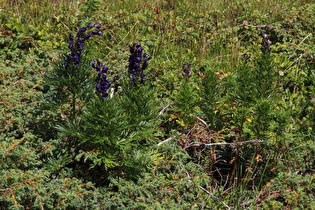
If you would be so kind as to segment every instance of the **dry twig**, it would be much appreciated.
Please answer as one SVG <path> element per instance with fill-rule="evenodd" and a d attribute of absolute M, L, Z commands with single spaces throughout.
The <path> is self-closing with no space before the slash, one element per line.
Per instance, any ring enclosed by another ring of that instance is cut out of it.
<path fill-rule="evenodd" d="M 267 141 L 268 140 L 260 140 L 259 139 L 255 140 L 243 141 L 227 143 L 226 142 L 214 143 L 210 143 L 206 144 L 201 142 L 193 142 L 188 145 L 185 149 L 186 149 L 190 147 L 208 146 L 216 146 L 227 145 L 232 146 L 245 144 L 254 143 L 263 143 Z"/>
<path fill-rule="evenodd" d="M 170 137 L 163 141 L 157 144 L 157 146 L 161 146 L 161 145 L 170 141 L 173 139 L 177 136 L 181 135 L 183 133 L 181 133 L 175 136 Z"/>
<path fill-rule="evenodd" d="M 203 190 L 205 192 L 210 195 L 210 197 L 214 198 L 216 200 L 221 202 L 227 209 L 231 209 L 223 200 L 215 196 L 211 193 L 201 186 L 198 187 Z"/>

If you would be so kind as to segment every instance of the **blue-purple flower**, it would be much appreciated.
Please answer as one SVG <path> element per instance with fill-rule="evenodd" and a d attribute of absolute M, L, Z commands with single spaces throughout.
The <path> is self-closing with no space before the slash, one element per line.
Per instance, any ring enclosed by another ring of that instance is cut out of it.
<path fill-rule="evenodd" d="M 143 54 L 143 49 L 140 44 L 134 43 L 134 44 L 130 46 L 130 52 L 131 54 L 129 58 L 128 73 L 132 76 L 130 79 L 130 81 L 135 82 L 139 80 L 142 84 L 143 83 L 147 80 L 145 78 L 146 74 L 144 72 L 148 65 L 148 61 L 152 58 L 150 56 L 144 53 Z"/>
<path fill-rule="evenodd" d="M 191 64 L 190 63 L 186 63 L 184 67 L 183 68 L 182 76 L 186 77 L 186 80 L 192 76 L 191 72 L 190 74 Z"/>
<path fill-rule="evenodd" d="M 270 40 L 268 34 L 267 36 L 266 32 L 263 32 L 261 35 L 262 39 L 262 43 L 261 46 L 262 44 L 261 50 L 264 52 L 270 52 L 271 48 L 271 44 L 272 44 Z"/>
<path fill-rule="evenodd" d="M 96 69 L 98 75 L 95 80 L 96 83 L 97 81 L 96 90 L 97 92 L 101 93 L 103 98 L 108 98 L 108 92 L 107 92 L 110 87 L 111 83 L 107 78 L 106 72 L 107 74 L 108 70 L 108 67 L 104 65 L 103 64 L 103 63 L 98 60 L 93 60 L 91 63 L 92 68 Z"/>
<path fill-rule="evenodd" d="M 85 33 L 91 28 L 93 28 L 93 26 L 96 28 L 101 28 L 100 24 L 99 23 L 95 23 L 94 26 L 92 23 L 90 23 L 85 27 L 83 27 L 78 30 L 76 37 L 76 41 L 74 40 L 75 38 L 73 34 L 69 34 L 69 43 L 68 47 L 71 52 L 68 56 L 64 64 L 65 67 L 68 67 L 71 61 L 73 61 L 73 65 L 76 66 L 77 66 L 80 64 L 80 60 L 81 56 L 84 46 L 84 42 L 94 35 L 98 35 L 101 36 L 102 34 L 102 32 L 97 30 L 93 30 L 88 33 Z"/>

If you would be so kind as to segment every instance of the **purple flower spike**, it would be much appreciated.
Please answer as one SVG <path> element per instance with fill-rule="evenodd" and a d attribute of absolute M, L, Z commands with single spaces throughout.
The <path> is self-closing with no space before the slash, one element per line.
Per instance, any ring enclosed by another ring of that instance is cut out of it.
<path fill-rule="evenodd" d="M 261 44 L 262 46 L 261 48 L 262 52 L 270 52 L 272 43 L 269 38 L 269 37 L 266 33 L 265 31 L 263 34 L 261 34 L 262 39 L 263 37 L 262 42 Z"/>
<path fill-rule="evenodd" d="M 130 81 L 134 82 L 138 81 L 139 76 L 141 78 L 140 82 L 143 83 L 146 81 L 144 78 L 146 74 L 143 71 L 147 68 L 148 64 L 148 60 L 152 58 L 144 53 L 143 54 L 143 49 L 140 44 L 136 43 L 134 43 L 134 44 L 130 46 L 130 52 L 131 54 L 129 58 L 128 73 L 132 75 L 132 79 L 131 77 Z"/>
<path fill-rule="evenodd" d="M 189 77 L 190 78 L 192 75 L 190 72 L 190 68 L 191 64 L 190 63 L 186 63 L 184 67 L 183 68 L 182 76 L 184 76 L 185 77 L 186 75 L 186 79 L 187 81 Z"/>
<path fill-rule="evenodd" d="M 93 27 L 100 28 L 100 24 L 99 23 L 95 23 L 94 25 L 91 23 L 90 23 L 85 27 L 83 27 L 78 30 L 76 37 L 76 42 L 73 34 L 69 34 L 69 42 L 68 47 L 71 52 L 70 53 L 65 61 L 64 66 L 67 67 L 71 64 L 71 60 L 72 61 L 74 66 L 78 66 L 80 63 L 81 54 L 82 54 L 84 46 L 84 42 L 94 35 L 98 35 L 101 36 L 102 34 L 102 32 L 97 30 L 93 30 L 88 33 L 87 34 L 87 30 Z"/>
<path fill-rule="evenodd" d="M 71 51 L 73 49 L 74 45 L 74 38 L 73 34 L 70 33 L 69 36 L 69 43 L 68 47 Z"/>
<path fill-rule="evenodd" d="M 109 80 L 107 80 L 107 76 L 106 74 L 108 70 L 108 67 L 103 65 L 103 63 L 98 60 L 93 60 L 91 63 L 92 68 L 96 69 L 98 75 L 95 80 L 95 82 L 99 83 L 96 86 L 96 91 L 102 94 L 102 98 L 106 98 L 108 97 L 108 93 L 107 92 L 110 87 L 111 84 Z"/>

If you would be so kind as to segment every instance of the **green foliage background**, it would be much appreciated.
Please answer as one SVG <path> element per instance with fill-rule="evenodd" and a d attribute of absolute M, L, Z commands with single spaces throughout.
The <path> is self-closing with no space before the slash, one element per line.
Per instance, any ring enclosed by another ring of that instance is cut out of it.
<path fill-rule="evenodd" d="M 145 0 L 137 1 L 73 0 L 15 1 L 0 0 L 0 209 L 315 209 L 315 164 L 314 121 L 315 114 L 314 82 L 315 4 L 312 0 L 299 1 L 283 0 L 231 1 Z M 64 56 L 68 54 L 68 34 L 77 32 L 78 28 L 97 22 L 104 28 L 103 36 L 91 39 L 85 44 L 84 60 L 79 68 L 68 71 L 62 67 Z M 152 56 L 147 72 L 147 82 L 145 86 L 132 86 L 127 82 L 128 46 L 135 42 L 140 43 L 146 53 Z M 100 59 L 110 70 L 110 78 L 117 78 L 118 90 L 113 97 L 105 100 L 100 99 L 94 89 L 94 73 L 89 64 L 92 59 Z M 269 52 L 261 50 L 263 33 L 267 34 L 272 44 Z M 187 79 L 181 75 L 183 66 L 190 62 L 192 77 Z M 78 75 L 70 85 L 69 79 L 72 74 Z"/>

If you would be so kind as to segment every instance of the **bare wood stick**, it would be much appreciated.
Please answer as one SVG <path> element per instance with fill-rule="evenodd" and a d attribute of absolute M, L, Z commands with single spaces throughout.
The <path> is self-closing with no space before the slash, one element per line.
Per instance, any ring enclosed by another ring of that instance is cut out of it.
<path fill-rule="evenodd" d="M 175 136 L 170 137 L 163 141 L 157 144 L 157 146 L 161 146 L 161 145 L 170 141 L 173 139 L 177 136 L 181 135 L 183 133 L 181 133 Z"/>
<path fill-rule="evenodd" d="M 231 209 L 223 200 L 215 196 L 211 193 L 201 186 L 198 187 L 203 190 L 205 192 L 210 195 L 210 197 L 214 198 L 216 200 L 221 202 L 227 209 Z"/>
<path fill-rule="evenodd" d="M 167 109 L 171 106 L 169 104 L 165 106 L 159 113 L 156 118 L 157 118 L 162 115 L 165 111 Z"/>
<path fill-rule="evenodd" d="M 281 22 L 277 22 L 267 25 L 253 25 L 244 23 L 237 26 L 241 27 L 245 26 L 249 27 L 262 28 L 272 27 L 272 26 L 277 24 Z"/>
<path fill-rule="evenodd" d="M 216 143 L 211 143 L 207 144 L 200 142 L 193 142 L 185 148 L 185 149 L 189 147 L 207 146 L 211 146 L 226 145 L 239 145 L 253 143 L 262 143 L 268 141 L 266 140 L 261 140 L 257 139 L 259 140 L 252 140 L 246 141 L 234 142 L 228 143 L 224 142 Z"/>
<path fill-rule="evenodd" d="M 205 121 L 197 116 L 196 117 L 197 119 L 208 128 L 209 126 Z"/>

